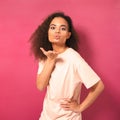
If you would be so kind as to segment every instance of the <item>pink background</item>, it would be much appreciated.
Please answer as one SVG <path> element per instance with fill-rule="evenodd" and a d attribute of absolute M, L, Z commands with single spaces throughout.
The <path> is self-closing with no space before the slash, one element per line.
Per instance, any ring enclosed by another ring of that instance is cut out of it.
<path fill-rule="evenodd" d="M 76 29 L 81 37 L 80 51 L 82 55 L 91 66 L 101 77 L 105 85 L 105 90 L 93 105 L 84 112 L 83 113 L 83 120 L 119 120 L 120 104 L 120 82 L 119 84 L 120 76 L 120 52 L 119 54 L 120 48 L 120 0 L 0 0 L 0 120 L 38 120 L 42 107 L 44 92 L 39 92 L 36 87 L 36 83 L 37 61 L 34 60 L 33 56 L 30 56 L 30 53 L 28 40 L 33 32 L 41 22 L 48 14 L 57 10 L 62 10 L 73 18 L 74 25 Z M 83 96 L 86 94 L 86 90 L 82 90 L 84 91 Z"/>

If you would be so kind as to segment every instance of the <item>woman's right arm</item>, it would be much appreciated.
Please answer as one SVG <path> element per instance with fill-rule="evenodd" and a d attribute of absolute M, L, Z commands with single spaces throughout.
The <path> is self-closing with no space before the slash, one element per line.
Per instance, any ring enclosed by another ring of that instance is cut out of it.
<path fill-rule="evenodd" d="M 37 80 L 36 85 L 37 83 L 37 88 L 40 90 L 42 90 L 47 87 L 48 83 L 49 85 L 49 79 L 50 81 L 51 74 L 55 66 L 56 58 L 58 54 L 57 52 L 53 51 L 49 50 L 51 51 L 46 51 L 42 48 L 39 48 L 42 50 L 43 54 L 45 54 L 47 56 L 47 60 L 46 58 L 44 66 L 40 74 L 37 75 Z"/>
<path fill-rule="evenodd" d="M 40 74 L 37 75 L 37 87 L 39 90 L 43 90 L 45 87 L 46 89 L 46 87 L 49 83 L 49 81 L 50 77 L 55 65 L 55 60 L 53 60 L 47 59 L 45 62 L 45 64 L 43 68 L 43 69 Z"/>

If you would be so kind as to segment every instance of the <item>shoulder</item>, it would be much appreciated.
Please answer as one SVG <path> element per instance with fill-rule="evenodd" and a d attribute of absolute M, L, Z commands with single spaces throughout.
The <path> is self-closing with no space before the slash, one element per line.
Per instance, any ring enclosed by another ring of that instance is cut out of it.
<path fill-rule="evenodd" d="M 78 52 L 71 48 L 69 48 L 68 53 L 68 55 L 70 59 L 75 61 L 76 62 L 80 62 L 82 59 L 83 61 L 83 59 L 79 52 Z"/>

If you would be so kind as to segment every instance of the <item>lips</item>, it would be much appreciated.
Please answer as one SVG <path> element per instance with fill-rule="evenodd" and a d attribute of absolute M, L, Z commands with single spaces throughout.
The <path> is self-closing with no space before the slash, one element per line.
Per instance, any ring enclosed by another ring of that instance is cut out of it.
<path fill-rule="evenodd" d="M 60 39 L 60 36 L 55 36 L 55 39 Z"/>

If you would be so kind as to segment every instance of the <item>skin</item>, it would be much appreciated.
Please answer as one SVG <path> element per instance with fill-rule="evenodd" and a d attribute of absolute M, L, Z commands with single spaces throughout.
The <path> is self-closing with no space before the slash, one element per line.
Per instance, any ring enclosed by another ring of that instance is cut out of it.
<path fill-rule="evenodd" d="M 68 31 L 68 25 L 67 21 L 60 17 L 57 17 L 55 18 L 51 21 L 50 26 L 48 32 L 48 38 L 49 40 L 52 44 L 53 50 L 59 52 L 57 53 L 65 52 L 63 51 L 67 48 L 65 44 L 67 39 L 70 37 L 71 33 L 71 32 Z"/>
<path fill-rule="evenodd" d="M 42 48 L 40 48 L 42 51 L 47 57 L 46 61 L 45 59 L 45 64 L 43 69 L 41 73 L 37 76 L 37 88 L 40 90 L 44 90 L 42 89 L 46 88 L 49 83 L 50 77 L 53 70 L 55 66 L 56 62 L 56 58 L 58 54 L 63 52 L 68 48 L 65 44 L 66 40 L 69 38 L 71 34 L 68 30 L 68 25 L 66 20 L 60 17 L 56 17 L 51 21 L 50 26 L 48 32 L 48 37 L 50 42 L 51 42 L 53 49 L 53 51 L 49 50 L 50 51 L 46 51 Z M 90 88 L 87 96 L 81 104 L 78 104 L 77 101 L 70 99 L 67 98 L 63 100 L 60 104 L 61 106 L 64 110 L 68 110 L 76 112 L 82 112 L 86 109 L 93 103 L 103 90 L 104 89 L 104 85 L 102 81 L 100 79 L 100 81 Z"/>

